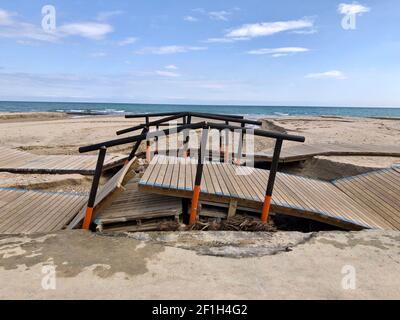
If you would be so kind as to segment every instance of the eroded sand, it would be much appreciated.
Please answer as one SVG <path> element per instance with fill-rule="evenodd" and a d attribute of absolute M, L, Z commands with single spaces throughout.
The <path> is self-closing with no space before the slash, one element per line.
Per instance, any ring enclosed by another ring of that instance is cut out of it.
<path fill-rule="evenodd" d="M 73 117 L 62 114 L 46 113 L 12 114 L 0 113 L 0 145 L 13 148 L 17 148 L 38 154 L 77 154 L 80 146 L 86 145 L 116 138 L 115 131 L 141 123 L 142 119 L 126 119 L 122 116 L 105 116 Z M 281 130 L 293 134 L 305 135 L 307 143 L 333 143 L 374 144 L 397 145 L 400 141 L 400 120 L 356 118 L 321 117 L 287 117 L 270 119 L 264 124 L 265 128 Z M 338 174 L 347 175 L 355 174 L 376 168 L 388 167 L 395 163 L 400 162 L 400 158 L 378 157 L 320 157 L 306 163 L 301 168 L 287 169 L 300 174 L 326 179 L 336 178 Z M 64 190 L 87 191 L 89 183 L 86 178 L 76 175 L 53 176 L 49 175 L 16 175 L 0 173 L 0 187 L 27 187 L 31 184 L 45 189 L 44 183 L 50 182 L 49 189 L 55 191 Z M 255 143 L 255 151 L 261 151 L 273 147 L 273 140 L 257 137 Z M 110 149 L 109 152 L 128 152 L 130 145 Z M 294 142 L 286 142 L 284 146 L 294 145 Z M 72 187 L 67 186 L 72 183 Z"/>

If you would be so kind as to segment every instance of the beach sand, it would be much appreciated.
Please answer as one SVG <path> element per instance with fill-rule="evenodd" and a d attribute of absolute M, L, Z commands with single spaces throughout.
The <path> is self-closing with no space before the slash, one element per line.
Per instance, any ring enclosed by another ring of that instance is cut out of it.
<path fill-rule="evenodd" d="M 78 154 L 78 147 L 116 138 L 115 131 L 141 123 L 143 119 L 126 119 L 121 116 L 90 116 L 82 117 L 70 116 L 60 113 L 19 113 L 15 114 L 0 113 L 0 145 L 4 147 L 16 148 L 37 154 Z M 336 117 L 284 117 L 279 118 L 269 118 L 264 121 L 264 128 L 277 130 L 288 133 L 306 136 L 306 143 L 324 143 L 369 144 L 397 145 L 400 141 L 400 120 L 362 118 Z M 340 176 L 356 174 L 377 168 L 389 167 L 395 163 L 400 162 L 400 158 L 380 157 L 360 157 L 318 157 L 304 163 L 300 167 L 288 168 L 289 172 L 326 179 L 332 179 Z M 80 175 L 39 175 L 0 173 L 0 187 L 17 187 L 30 188 L 34 187 L 56 191 L 88 191 L 91 180 Z M 273 140 L 256 137 L 255 142 L 255 151 L 261 151 L 273 147 Z M 132 145 L 126 145 L 122 147 L 110 148 L 109 153 L 127 153 Z M 284 147 L 297 144 L 293 142 L 285 142 Z"/>

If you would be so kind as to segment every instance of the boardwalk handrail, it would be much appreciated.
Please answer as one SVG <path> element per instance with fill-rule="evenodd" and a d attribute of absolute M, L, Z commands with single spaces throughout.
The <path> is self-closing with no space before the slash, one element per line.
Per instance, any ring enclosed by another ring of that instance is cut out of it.
<path fill-rule="evenodd" d="M 169 112 L 151 113 L 147 113 L 131 114 L 125 115 L 125 118 L 129 119 L 130 118 L 145 118 L 170 116 L 175 115 L 180 113 L 184 113 L 188 114 L 191 112 L 183 112 L 177 111 L 175 112 Z M 244 116 L 234 115 L 207 113 L 201 113 L 205 115 L 208 114 L 210 114 L 222 116 L 228 116 L 231 118 L 244 119 Z"/>
<path fill-rule="evenodd" d="M 247 130 L 253 130 L 254 135 L 276 139 L 288 140 L 289 141 L 304 142 L 305 138 L 302 136 L 291 135 L 283 133 L 259 129 L 254 129 L 243 127 L 233 126 L 224 124 L 205 122 L 198 122 L 198 123 L 182 125 L 177 127 L 162 130 L 143 133 L 139 135 L 116 139 L 110 140 L 87 146 L 82 147 L 78 148 L 80 153 L 85 153 L 98 150 L 103 147 L 107 147 L 107 148 L 121 145 L 139 141 L 149 140 L 163 134 L 168 135 L 178 133 L 187 129 L 217 129 L 221 130 L 228 129 L 232 131 L 240 131 L 244 133 Z"/>
<path fill-rule="evenodd" d="M 218 120 L 225 121 L 226 125 L 230 122 L 237 123 L 244 125 L 248 124 L 251 125 L 262 125 L 262 122 L 260 121 L 245 119 L 242 116 L 230 115 L 213 114 L 209 113 L 191 112 L 169 113 L 161 113 L 134 115 L 126 115 L 125 118 L 138 118 L 143 117 L 146 119 L 146 123 L 138 125 L 117 131 L 116 134 L 119 135 L 135 131 L 146 128 L 148 129 L 155 126 L 158 130 L 158 126 L 163 125 L 169 121 L 176 120 L 182 118 L 183 120 L 183 124 L 191 124 L 191 118 L 194 117 L 205 119 Z M 167 117 L 153 121 L 148 120 L 151 117 L 155 117 L 158 116 L 167 116 Z"/>
<path fill-rule="evenodd" d="M 102 169 L 102 165 L 107 148 L 134 142 L 139 142 L 163 135 L 175 134 L 188 129 L 203 129 L 201 141 L 198 156 L 198 161 L 194 186 L 189 220 L 189 224 L 195 223 L 197 216 L 197 212 L 200 195 L 200 188 L 203 172 L 203 168 L 205 156 L 205 152 L 208 139 L 208 129 L 228 130 L 233 131 L 240 130 L 242 133 L 250 129 L 248 128 L 233 126 L 227 124 L 223 124 L 204 122 L 184 125 L 170 129 L 152 132 L 143 132 L 140 135 L 107 141 L 89 146 L 79 148 L 79 152 L 83 153 L 91 151 L 100 150 L 98 164 L 96 168 L 96 173 L 93 181 L 91 194 L 95 197 Z M 252 129 L 254 135 L 276 139 L 273 157 L 269 174 L 268 182 L 261 216 L 262 223 L 266 223 L 269 218 L 269 214 L 272 196 L 282 145 L 284 140 L 302 142 L 306 141 L 304 137 L 257 129 Z M 95 199 L 89 199 L 89 204 L 84 226 L 88 228 L 90 224 L 93 210 L 90 205 Z"/>

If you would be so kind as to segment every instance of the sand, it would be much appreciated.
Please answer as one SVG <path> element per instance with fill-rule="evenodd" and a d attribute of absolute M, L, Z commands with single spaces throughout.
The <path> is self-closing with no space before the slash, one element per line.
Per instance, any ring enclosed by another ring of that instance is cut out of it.
<path fill-rule="evenodd" d="M 17 148 L 37 154 L 78 154 L 78 147 L 107 140 L 117 138 L 115 131 L 141 123 L 142 119 L 126 119 L 122 116 L 87 116 L 81 117 L 71 116 L 61 113 L 0 113 L 0 145 L 13 148 Z M 400 141 L 400 119 L 382 119 L 339 117 L 282 117 L 280 118 L 269 118 L 265 120 L 263 127 L 289 133 L 302 135 L 306 137 L 306 143 L 341 143 L 397 145 Z M 290 172 L 326 179 L 331 179 L 345 175 L 357 174 L 376 168 L 388 167 L 395 163 L 400 162 L 400 158 L 372 157 L 318 157 L 298 167 L 284 169 Z M 0 187 L 20 187 L 27 188 L 31 185 L 42 188 L 56 191 L 63 190 L 87 191 L 89 183 L 87 178 L 77 175 L 17 175 L 2 173 L 0 177 Z M 261 151 L 273 147 L 273 140 L 257 137 L 255 141 L 255 151 Z M 122 147 L 113 148 L 108 151 L 112 153 L 129 152 L 130 144 Z M 285 142 L 284 146 L 291 146 L 295 142 Z"/>

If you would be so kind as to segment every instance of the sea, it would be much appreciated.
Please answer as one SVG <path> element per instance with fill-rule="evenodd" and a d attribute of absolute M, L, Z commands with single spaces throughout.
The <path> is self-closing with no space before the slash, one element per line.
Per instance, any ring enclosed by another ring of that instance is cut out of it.
<path fill-rule="evenodd" d="M 103 103 L 61 102 L 38 102 L 0 101 L 0 112 L 66 112 L 77 116 L 90 114 L 99 115 L 116 115 L 159 112 L 176 112 L 187 111 L 213 113 L 243 115 L 249 118 L 255 118 L 287 116 L 336 116 L 400 118 L 400 107 L 321 107 L 315 106 L 311 107 L 305 106 L 260 106 L 238 105 L 211 105 L 157 104 L 123 103 Z"/>

